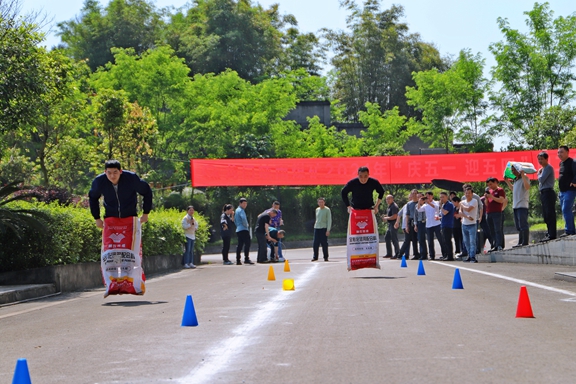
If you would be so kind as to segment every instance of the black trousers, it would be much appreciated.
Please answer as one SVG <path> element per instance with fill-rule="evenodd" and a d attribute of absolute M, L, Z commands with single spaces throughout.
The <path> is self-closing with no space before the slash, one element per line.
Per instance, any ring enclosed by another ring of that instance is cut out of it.
<path fill-rule="evenodd" d="M 398 256 L 399 257 L 405 256 L 407 260 L 409 258 L 411 241 L 411 235 L 404 230 L 403 231 L 404 235 L 404 239 L 401 247 Z"/>
<path fill-rule="evenodd" d="M 453 227 L 453 235 L 455 247 L 455 253 L 461 253 L 463 252 L 463 248 L 462 244 L 463 240 L 461 225 L 460 225 Z"/>
<path fill-rule="evenodd" d="M 325 228 L 314 228 L 313 249 L 313 258 L 318 260 L 320 245 L 322 248 L 323 256 L 324 260 L 328 260 L 329 255 L 328 252 L 328 239 L 326 235 L 327 229 Z"/>
<path fill-rule="evenodd" d="M 435 259 L 434 236 L 436 236 L 441 247 L 441 254 L 445 253 L 444 248 L 445 250 L 443 237 L 441 231 L 441 225 L 437 225 L 426 229 L 427 238 L 428 242 L 428 250 L 430 259 Z"/>
<path fill-rule="evenodd" d="M 386 256 L 398 256 L 400 250 L 397 232 L 397 229 L 394 228 L 394 222 L 389 221 L 387 230 L 385 234 L 386 251 Z M 392 251 L 392 246 L 394 248 Z"/>
<path fill-rule="evenodd" d="M 556 203 L 557 197 L 555 191 L 552 189 L 545 189 L 540 191 L 540 198 L 542 206 L 543 215 L 544 221 L 547 227 L 548 237 L 554 240 L 557 236 L 556 219 Z"/>
<path fill-rule="evenodd" d="M 426 243 L 426 223 L 424 222 L 417 222 L 417 228 L 418 230 L 417 234 L 419 246 L 420 253 L 420 257 L 424 259 L 428 258 L 428 251 Z"/>
<path fill-rule="evenodd" d="M 443 227 L 441 230 L 444 243 L 443 255 L 444 257 L 452 259 L 454 255 L 453 250 L 452 240 L 453 228 Z"/>
<path fill-rule="evenodd" d="M 222 253 L 223 260 L 224 262 L 229 261 L 229 252 L 231 240 L 231 237 L 229 236 L 224 236 L 226 237 L 222 237 L 223 242 Z"/>
<path fill-rule="evenodd" d="M 416 258 L 420 257 L 419 247 L 418 246 L 418 233 L 415 231 L 414 226 L 414 221 L 410 219 L 409 224 L 409 229 L 410 231 L 408 235 L 412 244 L 413 249 L 413 253 Z"/>
<path fill-rule="evenodd" d="M 266 236 L 264 233 L 261 233 L 256 231 L 255 234 L 258 242 L 258 246 L 257 261 L 260 262 L 266 262 L 268 258 L 268 256 L 267 252 L 268 252 Z"/>
<path fill-rule="evenodd" d="M 236 252 L 236 257 L 237 261 L 241 261 L 241 253 L 242 249 L 244 250 L 245 260 L 249 260 L 249 253 L 250 249 L 251 241 L 250 235 L 248 230 L 244 230 L 242 231 L 236 232 L 238 240 L 238 242 Z"/>

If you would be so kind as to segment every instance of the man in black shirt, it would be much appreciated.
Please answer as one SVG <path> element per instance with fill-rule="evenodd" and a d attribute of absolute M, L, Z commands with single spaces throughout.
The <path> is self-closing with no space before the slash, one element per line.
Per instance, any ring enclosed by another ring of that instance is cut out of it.
<path fill-rule="evenodd" d="M 559 183 L 559 198 L 562 212 L 565 222 L 565 234 L 559 237 L 576 234 L 574 219 L 574 215 L 572 209 L 576 195 L 576 164 L 573 159 L 569 155 L 569 148 L 566 146 L 560 146 L 558 150 L 558 156 L 560 161 L 558 185 Z"/>
<path fill-rule="evenodd" d="M 255 233 L 257 238 L 258 244 L 258 250 L 257 263 L 268 263 L 267 250 L 267 241 L 276 242 L 270 235 L 270 228 L 269 224 L 271 219 L 272 218 L 276 217 L 277 213 L 276 209 L 271 209 L 262 213 L 258 216 L 257 223 L 255 229 Z"/>
<path fill-rule="evenodd" d="M 360 167 L 358 170 L 358 177 L 351 180 L 346 184 L 341 193 L 343 201 L 350 213 L 351 208 L 358 210 L 365 209 L 374 209 L 374 214 L 378 214 L 378 209 L 384 195 L 384 190 L 379 181 L 373 178 L 369 177 L 369 171 L 368 167 Z M 374 200 L 373 193 L 375 190 L 378 194 L 378 198 L 376 204 L 374 204 Z M 348 197 L 349 193 L 353 193 L 351 202 Z"/>

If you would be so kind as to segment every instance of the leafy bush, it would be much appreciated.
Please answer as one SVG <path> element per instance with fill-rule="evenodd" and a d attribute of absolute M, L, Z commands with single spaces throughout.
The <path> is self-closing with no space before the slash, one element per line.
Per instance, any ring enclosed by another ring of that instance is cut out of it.
<path fill-rule="evenodd" d="M 143 226 L 143 249 L 144 255 L 174 255 L 183 253 L 183 247 L 185 243 L 185 237 L 181 222 L 186 213 L 175 209 L 159 209 L 151 212 L 148 223 Z M 196 233 L 196 238 L 194 252 L 201 255 L 208 241 L 209 235 L 209 226 L 205 218 L 195 211 L 194 218 L 199 222 L 199 228 Z"/>
<path fill-rule="evenodd" d="M 93 219 L 88 209 L 69 206 L 60 206 L 56 202 L 48 204 L 42 203 L 14 202 L 9 205 L 14 208 L 26 208 L 40 211 L 49 216 L 49 223 L 46 233 L 40 233 L 35 230 L 27 228 L 23 229 L 20 240 L 15 236 L 1 236 L 0 241 L 0 272 L 20 270 L 60 264 L 69 264 L 100 260 L 101 230 L 96 227 Z M 181 225 L 181 221 L 185 213 L 177 210 L 161 210 L 153 210 L 150 215 L 148 223 L 143 225 L 143 256 L 170 255 L 181 254 L 185 240 L 184 233 Z M 195 217 L 199 223 L 199 229 L 196 235 L 195 252 L 202 253 L 209 236 L 209 226 L 204 218 L 196 212 Z"/>
<path fill-rule="evenodd" d="M 0 239 L 0 271 L 6 271 L 26 269 L 58 264 L 67 264 L 99 260 L 101 237 L 100 231 L 95 227 L 93 219 L 88 210 L 61 206 L 56 202 L 48 204 L 40 203 L 15 202 L 10 205 L 14 208 L 27 208 L 42 212 L 49 217 L 45 234 L 29 228 L 24 229 L 20 240 L 15 235 Z"/>

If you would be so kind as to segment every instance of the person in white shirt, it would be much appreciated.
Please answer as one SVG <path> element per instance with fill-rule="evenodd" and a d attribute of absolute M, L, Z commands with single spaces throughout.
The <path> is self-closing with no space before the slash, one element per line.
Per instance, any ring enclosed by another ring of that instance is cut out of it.
<path fill-rule="evenodd" d="M 470 187 L 465 190 L 465 198 L 460 203 L 460 212 L 457 217 L 462 218 L 462 227 L 463 239 L 465 246 L 468 251 L 469 255 L 468 261 L 472 263 L 477 263 L 476 256 L 476 238 L 477 234 L 478 202 L 473 197 L 473 189 Z"/>
<path fill-rule="evenodd" d="M 193 257 L 195 238 L 195 233 L 198 228 L 198 221 L 194 219 L 194 207 L 190 205 L 187 209 L 187 213 L 182 220 L 182 227 L 184 230 L 187 242 L 186 241 L 186 246 L 182 261 L 184 268 L 189 269 L 193 269 L 197 267 L 193 263 Z"/>
<path fill-rule="evenodd" d="M 429 191 L 425 194 L 425 199 L 421 199 L 418 204 L 418 211 L 426 213 L 426 231 L 428 242 L 428 251 L 430 260 L 435 260 L 435 255 L 434 236 L 435 234 L 440 244 L 442 255 L 446 254 L 443 238 L 441 231 L 440 208 L 438 202 L 434 201 L 434 197 L 433 192 Z"/>

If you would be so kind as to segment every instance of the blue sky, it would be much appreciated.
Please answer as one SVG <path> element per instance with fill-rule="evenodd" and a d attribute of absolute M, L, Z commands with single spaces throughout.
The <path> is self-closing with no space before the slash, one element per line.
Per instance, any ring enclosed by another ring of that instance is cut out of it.
<path fill-rule="evenodd" d="M 442 56 L 457 55 L 461 49 L 470 49 L 473 54 L 480 53 L 486 60 L 486 73 L 496 63 L 488 48 L 490 44 L 502 40 L 502 34 L 497 27 L 497 17 L 507 18 L 511 27 L 523 31 L 527 30 L 524 12 L 533 9 L 534 0 L 405 0 L 392 2 L 381 1 L 381 9 L 387 9 L 393 4 L 403 5 L 405 12 L 403 22 L 407 23 L 411 33 L 419 33 L 423 41 L 434 44 L 439 50 Z M 299 22 L 299 29 L 303 32 L 317 32 L 323 28 L 338 30 L 346 30 L 347 11 L 339 6 L 339 0 L 252 0 L 253 4 L 258 3 L 267 8 L 276 3 L 280 4 L 280 13 L 285 14 L 293 14 Z M 54 33 L 57 22 L 70 20 L 78 16 L 83 5 L 83 0 L 54 0 L 47 6 L 45 0 L 22 0 L 22 11 L 42 10 L 53 20 L 52 31 L 47 34 L 46 46 L 51 47 L 59 43 L 59 39 Z M 576 12 L 576 3 L 572 0 L 549 0 L 549 4 L 554 13 L 554 17 L 567 16 Z M 159 8 L 168 6 L 181 7 L 187 4 L 187 0 L 156 0 L 155 4 Z M 497 148 L 502 147 L 502 142 L 498 139 Z M 109 0 L 101 0 L 101 4 L 107 4 Z M 356 1 L 361 4 L 362 0 Z"/>

